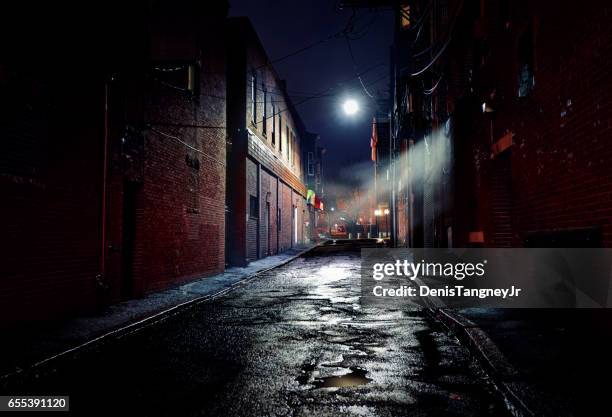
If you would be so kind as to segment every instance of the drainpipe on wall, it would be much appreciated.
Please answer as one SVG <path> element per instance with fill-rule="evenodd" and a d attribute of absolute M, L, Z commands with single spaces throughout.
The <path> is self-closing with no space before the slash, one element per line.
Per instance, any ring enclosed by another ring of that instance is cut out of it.
<path fill-rule="evenodd" d="M 98 308 L 107 304 L 108 291 L 109 287 L 106 281 L 106 247 L 107 243 L 106 230 L 107 194 L 108 155 L 109 129 L 109 81 L 105 79 L 104 88 L 103 145 L 102 187 L 101 204 L 101 234 L 99 260 L 99 272 L 96 278 L 96 293 Z"/>

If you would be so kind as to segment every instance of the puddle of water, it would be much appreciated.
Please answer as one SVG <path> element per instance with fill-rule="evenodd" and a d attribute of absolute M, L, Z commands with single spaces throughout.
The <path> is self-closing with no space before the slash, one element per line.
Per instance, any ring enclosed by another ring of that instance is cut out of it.
<path fill-rule="evenodd" d="M 360 368 L 352 367 L 354 368 L 350 368 L 351 372 L 343 375 L 318 378 L 313 381 L 313 385 L 317 388 L 344 387 L 351 387 L 365 385 L 367 384 L 372 380 L 366 377 L 367 371 Z"/>
<path fill-rule="evenodd" d="M 315 369 L 315 365 L 313 364 L 304 364 L 301 369 L 301 373 L 299 377 L 298 375 L 297 381 L 300 385 L 304 385 L 307 384 L 310 377 L 310 373 Z"/>

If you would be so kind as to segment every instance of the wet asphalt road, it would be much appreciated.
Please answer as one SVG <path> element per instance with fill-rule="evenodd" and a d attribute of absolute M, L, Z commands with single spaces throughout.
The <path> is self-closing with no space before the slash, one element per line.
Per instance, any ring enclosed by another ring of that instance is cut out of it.
<path fill-rule="evenodd" d="M 81 353 L 56 367 L 54 371 L 23 382 L 11 388 L 14 394 L 70 394 L 72 410 L 81 415 L 118 415 L 125 412 L 137 415 L 198 416 L 326 416 L 505 415 L 504 408 L 480 369 L 462 346 L 418 306 L 376 308 L 359 305 L 359 253 L 343 253 L 302 258 L 267 273 L 223 297 L 201 305 L 138 332 Z"/>

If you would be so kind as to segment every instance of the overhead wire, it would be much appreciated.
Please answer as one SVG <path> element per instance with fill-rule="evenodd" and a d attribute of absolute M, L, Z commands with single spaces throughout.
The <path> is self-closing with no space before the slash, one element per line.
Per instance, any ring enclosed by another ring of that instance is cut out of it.
<path fill-rule="evenodd" d="M 431 59 L 429 63 L 419 70 L 415 72 L 410 74 L 413 77 L 418 76 L 422 74 L 434 65 L 444 52 L 451 42 L 453 38 L 453 32 L 459 16 L 464 4 L 464 0 L 462 0 L 458 5 L 452 21 L 450 26 L 447 32 L 447 38 L 443 45 L 438 51 Z M 420 54 L 424 54 L 422 50 Z"/>
<path fill-rule="evenodd" d="M 153 127 L 149 127 L 151 131 L 159 135 L 176 141 L 188 148 L 202 155 L 207 159 L 220 165 L 224 167 L 226 166 L 226 163 L 215 158 L 211 156 L 205 152 L 189 144 L 178 137 L 159 130 Z"/>

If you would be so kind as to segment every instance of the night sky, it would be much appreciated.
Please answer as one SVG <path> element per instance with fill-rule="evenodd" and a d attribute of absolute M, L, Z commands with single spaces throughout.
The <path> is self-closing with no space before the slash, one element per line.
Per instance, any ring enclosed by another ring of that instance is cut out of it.
<path fill-rule="evenodd" d="M 310 100 L 298 105 L 297 109 L 309 130 L 320 134 L 322 145 L 327 148 L 324 170 L 328 194 L 333 193 L 336 185 L 358 183 L 362 176 L 371 176 L 370 147 L 371 120 L 375 111 L 375 101 L 367 96 L 355 74 L 371 69 L 361 77 L 368 91 L 376 98 L 385 98 L 388 90 L 389 47 L 392 41 L 392 11 L 357 10 L 354 22 L 351 45 L 356 65 L 356 70 L 345 37 L 341 35 L 298 54 L 274 64 L 279 75 L 286 80 L 289 93 L 295 103 L 304 100 L 304 95 L 311 96 L 333 87 L 324 97 Z M 274 60 L 331 36 L 346 27 L 353 14 L 352 10 L 337 10 L 337 0 L 288 1 L 276 0 L 231 0 L 230 16 L 249 16 L 270 58 Z M 345 116 L 341 109 L 341 103 L 349 96 L 357 98 L 362 106 L 360 113 L 352 118 Z"/>

